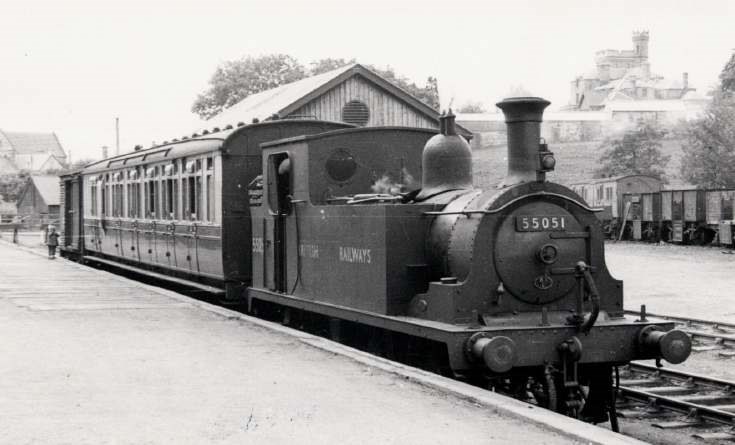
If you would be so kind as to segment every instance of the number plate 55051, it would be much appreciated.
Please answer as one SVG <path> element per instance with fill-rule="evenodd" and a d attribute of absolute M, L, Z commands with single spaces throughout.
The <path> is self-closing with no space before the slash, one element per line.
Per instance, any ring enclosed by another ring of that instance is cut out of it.
<path fill-rule="evenodd" d="M 516 231 L 522 232 L 545 231 L 565 231 L 567 226 L 566 216 L 532 216 L 516 216 Z"/>

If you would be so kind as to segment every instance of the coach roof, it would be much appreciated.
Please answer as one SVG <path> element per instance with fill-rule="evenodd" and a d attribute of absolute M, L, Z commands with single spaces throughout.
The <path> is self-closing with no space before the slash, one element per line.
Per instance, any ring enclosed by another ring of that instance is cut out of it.
<path fill-rule="evenodd" d="M 134 166 L 201 154 L 219 150 L 229 141 L 241 133 L 264 127 L 281 124 L 285 122 L 314 122 L 318 120 L 306 119 L 284 119 L 282 120 L 273 120 L 216 131 L 209 132 L 201 135 L 197 134 L 191 138 L 159 144 L 149 147 L 98 161 L 87 165 L 80 171 L 84 174 L 92 173 L 114 169 L 127 168 Z M 351 124 L 338 123 L 347 127 Z"/>
<path fill-rule="evenodd" d="M 148 149 L 135 151 L 96 162 L 85 167 L 82 173 L 92 173 L 111 169 L 124 168 L 144 164 L 200 154 L 220 150 L 226 138 L 214 138 L 208 137 L 206 138 L 190 139 L 152 147 Z"/>

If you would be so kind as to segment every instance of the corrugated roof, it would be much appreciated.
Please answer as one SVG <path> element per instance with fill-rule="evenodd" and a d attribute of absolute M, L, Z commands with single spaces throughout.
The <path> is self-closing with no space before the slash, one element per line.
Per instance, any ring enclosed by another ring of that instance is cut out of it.
<path fill-rule="evenodd" d="M 61 158 L 65 158 L 66 154 L 60 144 L 58 139 L 54 133 L 9 132 L 0 130 L 3 134 L 6 141 L 9 142 L 13 150 L 18 154 L 49 153 Z"/>
<path fill-rule="evenodd" d="M 359 75 L 372 82 L 390 94 L 395 96 L 418 112 L 432 119 L 438 119 L 439 113 L 409 93 L 379 75 L 359 64 L 352 64 L 334 70 L 251 95 L 207 121 L 208 125 L 213 124 L 217 126 L 235 125 L 239 122 L 250 123 L 255 119 L 262 121 L 269 119 L 274 115 L 285 117 L 310 101 L 320 96 L 347 79 L 355 75 Z M 469 135 L 472 133 L 459 126 L 460 133 Z"/>
<path fill-rule="evenodd" d="M 250 123 L 255 119 L 262 121 L 267 119 L 274 115 L 279 113 L 287 107 L 313 91 L 344 73 L 353 69 L 357 64 L 352 64 L 324 73 L 303 79 L 265 91 L 251 95 L 207 121 L 208 125 L 212 124 L 223 127 L 228 124 L 235 125 L 239 122 Z"/>
<path fill-rule="evenodd" d="M 58 176 L 44 175 L 33 175 L 30 179 L 33 183 L 46 204 L 47 205 L 60 205 L 60 180 Z"/>

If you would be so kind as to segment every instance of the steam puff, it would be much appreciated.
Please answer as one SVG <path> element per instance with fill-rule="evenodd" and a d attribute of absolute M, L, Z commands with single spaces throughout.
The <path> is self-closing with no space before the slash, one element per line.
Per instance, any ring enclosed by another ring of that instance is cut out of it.
<path fill-rule="evenodd" d="M 373 193 L 384 194 L 397 195 L 409 189 L 413 188 L 416 184 L 416 182 L 412 175 L 403 167 L 401 174 L 402 178 L 402 182 L 395 182 L 391 180 L 388 174 L 384 174 L 381 178 L 371 185 L 371 189 Z"/>

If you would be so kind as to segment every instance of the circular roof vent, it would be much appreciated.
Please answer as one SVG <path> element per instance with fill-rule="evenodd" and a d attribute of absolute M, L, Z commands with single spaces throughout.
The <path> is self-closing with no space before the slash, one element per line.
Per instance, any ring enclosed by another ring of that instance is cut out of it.
<path fill-rule="evenodd" d="M 361 126 L 365 126 L 368 122 L 370 114 L 369 109 L 363 102 L 356 100 L 352 100 L 344 105 L 342 111 L 342 119 L 344 122 Z"/>

